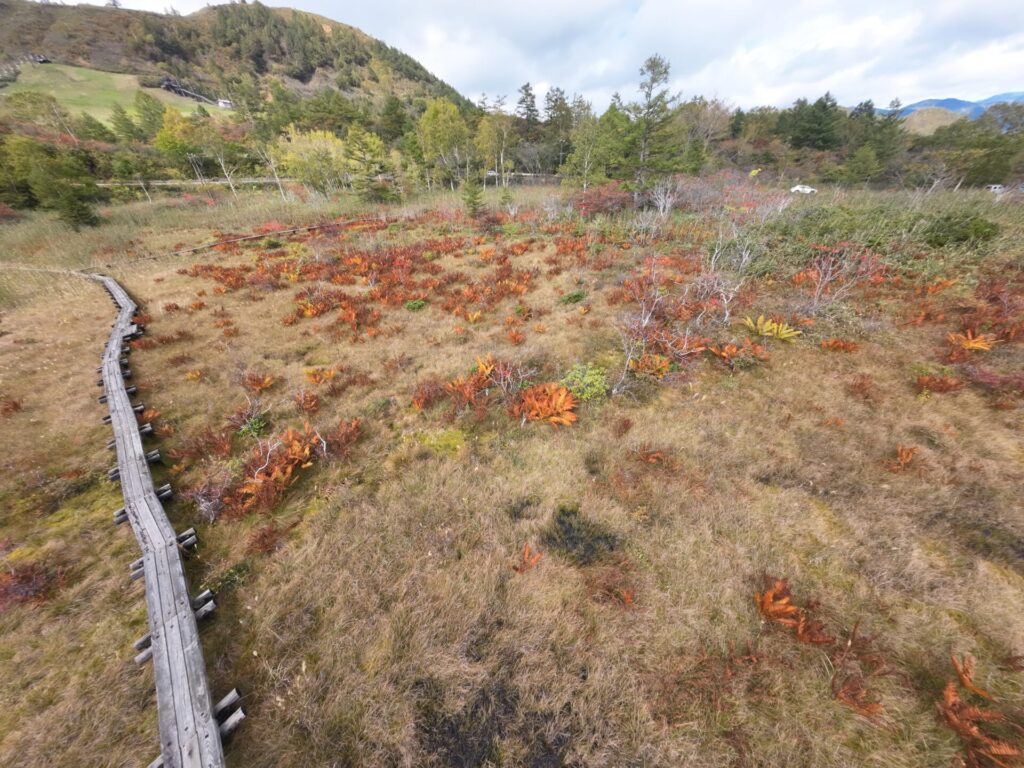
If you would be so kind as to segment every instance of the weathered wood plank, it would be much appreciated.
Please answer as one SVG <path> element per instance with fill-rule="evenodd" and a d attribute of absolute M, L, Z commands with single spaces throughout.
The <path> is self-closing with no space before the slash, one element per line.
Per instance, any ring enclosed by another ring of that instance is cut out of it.
<path fill-rule="evenodd" d="M 141 335 L 143 329 L 131 321 L 138 307 L 114 279 L 99 275 L 86 275 L 102 284 L 119 308 L 103 357 L 101 382 L 109 409 L 109 421 L 114 431 L 113 448 L 117 451 L 118 465 L 110 474 L 121 483 L 125 515 L 133 530 L 143 554 L 139 566 L 133 563 L 132 578 L 144 575 L 150 632 L 136 661 L 153 660 L 161 746 L 161 755 L 155 763 L 171 768 L 221 768 L 224 764 L 221 734 L 223 727 L 214 715 L 196 623 L 196 610 L 190 601 L 179 549 L 179 537 L 169 522 L 158 497 L 169 497 L 170 487 L 155 490 L 148 464 L 159 459 L 159 452 L 144 450 L 141 436 L 150 430 L 140 429 L 135 415 L 143 406 L 131 404 L 130 397 L 138 388 L 124 386 L 131 373 L 124 368 L 125 341 Z M 245 716 L 240 711 L 232 715 L 232 723 L 237 723 Z M 202 606 L 204 615 L 213 609 L 211 600 Z M 192 545 L 195 533 L 190 531 L 184 540 Z"/>

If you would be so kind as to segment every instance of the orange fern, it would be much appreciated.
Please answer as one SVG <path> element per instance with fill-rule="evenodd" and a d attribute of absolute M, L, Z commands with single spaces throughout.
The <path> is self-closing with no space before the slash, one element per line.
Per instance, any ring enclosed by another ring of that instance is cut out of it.
<path fill-rule="evenodd" d="M 919 452 L 919 448 L 915 446 L 911 446 L 897 445 L 895 458 L 886 464 L 889 471 L 896 473 L 901 472 L 907 469 L 911 463 L 915 455 Z"/>
<path fill-rule="evenodd" d="M 520 554 L 520 559 L 511 567 L 515 572 L 522 574 L 530 570 L 536 566 L 543 556 L 543 552 L 532 552 L 529 543 L 524 543 L 523 548 Z"/>
<path fill-rule="evenodd" d="M 860 349 L 860 344 L 846 340 L 834 338 L 830 338 L 821 341 L 821 348 L 827 350 L 851 353 Z"/>
<path fill-rule="evenodd" d="M 556 383 L 549 383 L 532 386 L 524 390 L 519 401 L 513 408 L 513 414 L 529 421 L 546 421 L 553 426 L 569 426 L 577 420 L 577 415 L 573 412 L 577 404 L 576 399 L 568 389 Z"/>

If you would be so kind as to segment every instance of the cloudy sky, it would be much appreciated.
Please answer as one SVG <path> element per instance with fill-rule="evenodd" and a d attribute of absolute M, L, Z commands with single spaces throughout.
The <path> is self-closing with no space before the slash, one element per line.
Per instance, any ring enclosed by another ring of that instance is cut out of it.
<path fill-rule="evenodd" d="M 956 97 L 973 100 L 1008 91 L 1024 91 L 1024 1 L 1020 0 L 787 0 L 721 0 L 700 3 L 677 0 L 515 0 L 503 2 L 442 0 L 383 0 L 346 4 L 317 0 L 294 0 L 294 6 L 351 24 L 408 53 L 469 98 L 506 94 L 513 103 L 518 86 L 529 80 L 540 97 L 551 84 L 583 95 L 601 110 L 616 90 L 628 99 L 635 93 L 639 65 L 654 51 L 671 61 L 673 86 L 686 97 L 696 94 L 717 96 L 737 106 L 787 105 L 800 96 L 815 97 L 830 89 L 842 104 L 851 105 L 869 97 L 881 106 L 898 96 L 905 104 L 929 97 Z M 209 4 L 204 0 L 122 0 L 125 7 L 159 11 L 171 5 L 184 14 Z"/>

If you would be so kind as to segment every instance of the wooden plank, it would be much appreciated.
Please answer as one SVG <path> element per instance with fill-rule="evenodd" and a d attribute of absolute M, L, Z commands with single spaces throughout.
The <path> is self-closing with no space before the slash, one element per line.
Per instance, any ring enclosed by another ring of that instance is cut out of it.
<path fill-rule="evenodd" d="M 133 574 L 144 574 L 150 631 L 147 645 L 139 657 L 152 657 L 156 687 L 161 755 L 156 762 L 170 768 L 221 768 L 224 764 L 221 729 L 213 710 L 195 615 L 181 561 L 178 536 L 170 523 L 157 496 L 148 466 L 154 455 L 145 451 L 136 417 L 138 406 L 132 405 L 129 396 L 136 388 L 125 387 L 126 371 L 122 370 L 125 341 L 142 331 L 131 321 L 138 308 L 122 287 L 109 276 L 84 275 L 101 283 L 118 306 L 118 315 L 105 349 L 101 368 L 104 391 L 114 435 L 113 446 L 118 456 L 117 473 L 124 499 L 124 511 L 142 550 L 141 567 L 132 569 Z"/>

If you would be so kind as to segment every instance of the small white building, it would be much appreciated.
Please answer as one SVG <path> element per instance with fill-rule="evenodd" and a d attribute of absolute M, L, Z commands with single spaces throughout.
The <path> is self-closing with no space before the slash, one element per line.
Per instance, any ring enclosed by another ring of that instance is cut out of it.
<path fill-rule="evenodd" d="M 220 108 L 229 109 L 233 109 L 233 104 L 231 100 L 222 98 L 217 100 L 217 106 Z"/>

